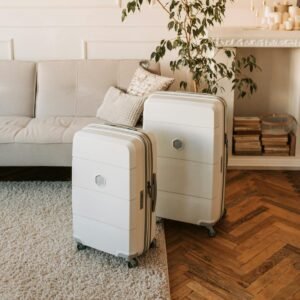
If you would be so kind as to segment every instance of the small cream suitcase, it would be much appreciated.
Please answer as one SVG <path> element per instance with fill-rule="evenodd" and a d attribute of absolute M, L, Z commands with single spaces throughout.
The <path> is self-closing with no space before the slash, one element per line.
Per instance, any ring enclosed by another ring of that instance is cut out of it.
<path fill-rule="evenodd" d="M 161 92 L 151 95 L 145 103 L 144 116 L 144 130 L 154 133 L 157 143 L 158 162 L 157 160 L 158 188 L 157 209 L 156 213 L 158 217 L 180 221 L 205 226 L 208 230 L 209 236 L 216 236 L 214 226 L 225 213 L 224 204 L 224 193 L 227 162 L 226 113 L 226 104 L 224 100 L 218 97 L 206 94 Z"/>
<path fill-rule="evenodd" d="M 153 137 L 141 131 L 134 129 L 116 126 L 92 124 L 76 133 L 73 141 L 72 196 L 73 220 L 73 235 L 77 243 L 77 248 L 82 251 L 87 246 L 127 259 L 129 267 L 134 267 L 138 264 L 136 258 L 148 250 L 155 242 L 154 238 L 156 226 L 155 208 L 156 204 L 156 146 Z"/>

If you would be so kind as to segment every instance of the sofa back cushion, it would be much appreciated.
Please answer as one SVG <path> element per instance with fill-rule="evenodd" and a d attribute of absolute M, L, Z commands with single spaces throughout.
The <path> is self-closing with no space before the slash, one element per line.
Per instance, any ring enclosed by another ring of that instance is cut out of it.
<path fill-rule="evenodd" d="M 126 90 L 130 82 L 133 75 L 139 64 L 139 60 L 82 60 L 80 61 L 51 61 L 38 63 L 37 99 L 36 108 L 36 117 L 63 116 L 79 116 L 83 117 L 96 116 L 97 110 L 102 102 L 107 91 L 112 85 Z M 152 65 L 152 70 L 159 74 L 159 65 Z"/>
<path fill-rule="evenodd" d="M 32 117 L 34 114 L 35 99 L 36 81 L 36 64 L 33 62 L 11 61 L 0 61 L 0 116 L 17 116 Z"/>

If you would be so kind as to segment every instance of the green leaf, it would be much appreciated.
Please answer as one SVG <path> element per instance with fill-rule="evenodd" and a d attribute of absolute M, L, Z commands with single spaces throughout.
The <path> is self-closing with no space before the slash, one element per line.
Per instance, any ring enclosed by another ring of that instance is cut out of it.
<path fill-rule="evenodd" d="M 183 81 L 181 81 L 180 84 L 180 88 L 186 90 L 187 88 L 187 82 Z"/>
<path fill-rule="evenodd" d="M 167 43 L 167 48 L 168 50 L 172 50 L 173 48 L 172 42 L 168 40 Z"/>
<path fill-rule="evenodd" d="M 173 21 L 172 21 L 168 23 L 168 29 L 171 30 L 174 26 L 175 22 Z"/>
<path fill-rule="evenodd" d="M 232 54 L 233 53 L 229 50 L 225 50 L 225 53 L 228 58 L 231 58 Z"/>

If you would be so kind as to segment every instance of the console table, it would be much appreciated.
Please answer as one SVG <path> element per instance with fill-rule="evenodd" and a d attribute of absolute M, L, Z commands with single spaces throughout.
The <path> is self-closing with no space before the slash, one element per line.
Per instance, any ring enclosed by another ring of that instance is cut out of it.
<path fill-rule="evenodd" d="M 229 168 L 275 169 L 300 169 L 300 129 L 299 125 L 300 121 L 300 31 L 271 31 L 263 29 L 251 28 L 216 28 L 208 34 L 216 40 L 218 47 L 233 48 L 237 56 L 242 55 L 254 54 L 257 59 L 257 63 L 262 67 L 262 71 L 249 74 L 256 82 L 258 86 L 258 92 L 251 97 L 244 99 L 237 99 L 236 95 L 231 89 L 231 81 L 224 81 L 222 84 L 225 89 L 224 93 L 220 94 L 226 101 L 228 105 L 228 128 L 227 126 L 229 145 Z M 279 156 L 237 156 L 232 154 L 232 142 L 233 120 L 233 115 L 261 115 L 269 113 L 290 113 L 297 119 L 298 123 L 296 152 L 296 156 L 289 156 L 285 157 Z M 222 60 L 226 63 L 231 63 L 224 54 L 218 54 L 218 59 Z"/>

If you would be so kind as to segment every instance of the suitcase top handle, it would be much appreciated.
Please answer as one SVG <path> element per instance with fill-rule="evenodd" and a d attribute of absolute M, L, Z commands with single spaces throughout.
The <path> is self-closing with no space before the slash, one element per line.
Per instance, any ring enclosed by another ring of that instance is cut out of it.
<path fill-rule="evenodd" d="M 108 123 L 106 124 L 105 125 L 113 127 L 116 127 L 129 130 L 138 131 L 137 128 L 130 126 L 119 124 Z"/>

